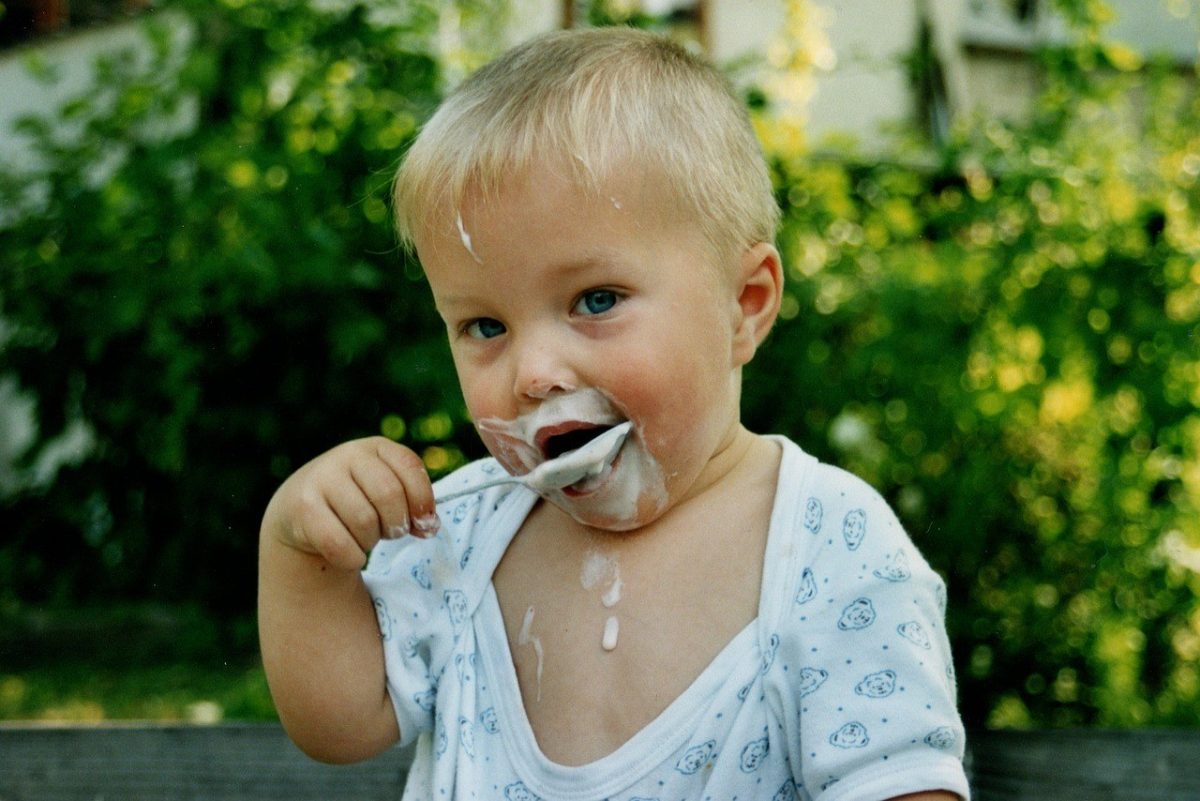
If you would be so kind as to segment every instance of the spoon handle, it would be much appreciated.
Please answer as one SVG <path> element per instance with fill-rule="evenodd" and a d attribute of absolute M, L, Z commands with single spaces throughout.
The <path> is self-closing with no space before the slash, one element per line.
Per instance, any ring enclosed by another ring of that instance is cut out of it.
<path fill-rule="evenodd" d="M 521 476 L 504 475 L 500 477 L 469 485 L 463 488 L 446 492 L 435 497 L 435 503 L 438 504 L 478 492 L 499 485 L 511 483 L 525 484 L 525 478 Z"/>

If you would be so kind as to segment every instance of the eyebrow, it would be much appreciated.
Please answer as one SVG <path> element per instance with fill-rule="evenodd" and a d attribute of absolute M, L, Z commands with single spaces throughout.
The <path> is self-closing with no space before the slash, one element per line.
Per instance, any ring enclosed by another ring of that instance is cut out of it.
<path fill-rule="evenodd" d="M 619 251 L 613 250 L 604 251 L 585 255 L 576 258 L 554 263 L 547 268 L 547 272 L 554 277 L 612 266 L 619 263 Z M 447 305 L 475 302 L 473 298 L 467 295 L 446 295 L 441 302 Z M 486 265 L 480 269 L 487 270 Z"/>
<path fill-rule="evenodd" d="M 553 264 L 549 268 L 549 272 L 556 274 L 563 274 L 581 272 L 586 270 L 612 266 L 620 262 L 616 252 L 604 252 L 586 255 L 579 258 Z"/>
<path fill-rule="evenodd" d="M 622 249 L 602 246 L 580 255 L 551 263 L 547 269 L 548 276 L 555 280 L 572 274 L 627 264 L 621 257 Z M 449 308 L 458 305 L 475 303 L 476 299 L 468 295 L 448 295 L 443 297 L 439 305 Z M 489 268 L 485 264 L 472 267 L 485 271 Z"/>

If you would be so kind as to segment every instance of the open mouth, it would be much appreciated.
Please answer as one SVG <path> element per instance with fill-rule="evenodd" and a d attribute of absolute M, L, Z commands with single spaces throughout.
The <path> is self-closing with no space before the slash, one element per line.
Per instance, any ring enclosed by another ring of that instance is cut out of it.
<path fill-rule="evenodd" d="M 574 425 L 569 430 L 554 432 L 553 429 L 538 437 L 538 445 L 545 460 L 553 459 L 583 446 L 613 427 L 615 425 L 570 424 Z"/>

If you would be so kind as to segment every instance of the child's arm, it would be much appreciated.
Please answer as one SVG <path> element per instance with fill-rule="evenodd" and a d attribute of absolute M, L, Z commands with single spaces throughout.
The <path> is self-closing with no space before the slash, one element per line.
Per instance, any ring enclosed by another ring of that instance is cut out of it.
<path fill-rule="evenodd" d="M 352 762 L 373 756 L 400 739 L 400 732 L 386 686 L 380 631 L 373 605 L 360 576 L 368 552 L 383 537 L 402 536 L 410 530 L 420 536 L 435 533 L 437 520 L 430 481 L 418 456 L 390 440 L 377 436 L 340 445 L 299 469 L 279 488 L 266 509 L 260 534 L 259 585 L 259 628 L 263 661 L 274 702 L 288 735 L 310 756 L 326 762 Z"/>

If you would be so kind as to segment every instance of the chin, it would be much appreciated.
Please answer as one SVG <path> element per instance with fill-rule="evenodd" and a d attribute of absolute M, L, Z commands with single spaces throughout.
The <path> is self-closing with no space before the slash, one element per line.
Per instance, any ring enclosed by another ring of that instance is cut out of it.
<path fill-rule="evenodd" d="M 655 487 L 644 490 L 633 498 L 627 496 L 603 497 L 604 492 L 575 498 L 558 492 L 548 500 L 578 523 L 594 529 L 612 532 L 628 532 L 644 527 L 661 517 L 668 507 L 668 500 L 664 488 L 661 492 Z"/>

